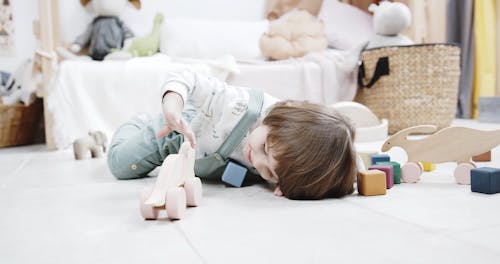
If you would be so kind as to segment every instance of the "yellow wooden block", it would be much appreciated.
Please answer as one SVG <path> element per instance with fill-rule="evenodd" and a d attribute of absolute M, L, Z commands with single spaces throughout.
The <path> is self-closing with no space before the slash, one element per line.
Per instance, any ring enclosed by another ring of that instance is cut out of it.
<path fill-rule="evenodd" d="M 423 169 L 423 170 L 427 172 L 435 170 L 436 166 L 434 163 L 428 162 L 421 162 Z"/>
<path fill-rule="evenodd" d="M 386 177 L 385 172 L 378 170 L 363 170 L 359 171 L 357 180 L 358 192 L 361 195 L 367 196 L 380 195 L 386 195 Z"/>

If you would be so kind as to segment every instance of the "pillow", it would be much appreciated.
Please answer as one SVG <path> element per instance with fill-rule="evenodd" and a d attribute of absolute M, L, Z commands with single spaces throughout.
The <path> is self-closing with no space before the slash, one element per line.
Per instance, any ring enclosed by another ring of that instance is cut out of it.
<path fill-rule="evenodd" d="M 214 59 L 229 54 L 240 60 L 245 59 L 259 59 L 263 58 L 259 45 L 260 36 L 267 31 L 268 25 L 267 20 L 255 21 L 224 21 L 189 19 L 172 19 L 164 22 L 162 28 L 160 40 L 160 52 L 173 57 L 185 57 L 205 59 Z"/>
<path fill-rule="evenodd" d="M 374 34 L 371 15 L 355 7 L 348 4 L 342 3 L 337 0 L 324 0 L 318 15 L 319 19 L 323 20 L 325 27 L 325 31 L 328 41 L 329 47 L 340 49 L 350 49 L 362 43 L 369 41 Z"/>

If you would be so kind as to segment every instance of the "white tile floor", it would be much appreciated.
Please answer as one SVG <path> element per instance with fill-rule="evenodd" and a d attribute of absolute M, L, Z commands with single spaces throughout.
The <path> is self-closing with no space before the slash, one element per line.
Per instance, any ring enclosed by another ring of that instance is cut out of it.
<path fill-rule="evenodd" d="M 500 194 L 484 195 L 470 192 L 470 186 L 455 185 L 452 173 L 453 163 L 439 164 L 435 171 L 424 174 L 420 183 L 397 185 L 384 196 L 364 197 L 354 194 L 346 198 L 317 201 L 295 201 L 274 197 L 268 186 L 258 185 L 238 189 L 216 184 L 204 183 L 204 200 L 201 207 L 188 209 L 185 219 L 173 222 L 165 218 L 158 221 L 144 221 L 138 211 L 138 195 L 143 188 L 152 184 L 154 179 L 116 181 L 107 169 L 105 159 L 74 161 L 71 151 L 47 152 L 44 145 L 0 149 L 0 263 L 320 263 L 500 263 Z M 500 128 L 500 125 L 484 124 L 458 119 L 455 124 L 487 129 Z M 500 147 L 493 150 L 493 163 L 479 164 L 500 167 Z M 379 148 L 382 142 L 358 145 L 359 149 Z M 391 151 L 394 159 L 402 161 L 406 158 L 401 151 Z"/>

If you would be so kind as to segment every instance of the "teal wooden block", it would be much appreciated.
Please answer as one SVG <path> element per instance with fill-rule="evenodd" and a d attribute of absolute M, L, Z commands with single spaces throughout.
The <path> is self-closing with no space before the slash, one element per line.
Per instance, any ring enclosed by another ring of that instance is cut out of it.
<path fill-rule="evenodd" d="M 401 167 L 399 163 L 398 162 L 390 161 L 386 161 L 382 162 L 377 162 L 376 165 L 389 165 L 393 166 L 394 184 L 400 184 L 401 182 Z"/>

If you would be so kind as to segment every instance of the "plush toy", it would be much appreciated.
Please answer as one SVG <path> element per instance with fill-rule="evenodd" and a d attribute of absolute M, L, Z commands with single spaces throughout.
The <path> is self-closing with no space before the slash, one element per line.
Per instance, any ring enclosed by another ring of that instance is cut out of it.
<path fill-rule="evenodd" d="M 105 151 L 106 153 L 107 137 L 103 132 L 99 131 L 89 132 L 89 135 L 75 140 L 73 144 L 73 148 L 75 159 L 78 160 L 85 159 L 86 155 L 90 151 L 92 158 L 98 158 L 102 156 Z"/>
<path fill-rule="evenodd" d="M 32 59 L 28 59 L 21 64 L 10 77 L 4 87 L 0 91 L 1 98 L 4 105 L 12 105 L 21 102 L 27 106 L 33 102 L 36 98 L 35 94 L 38 82 L 39 77 L 36 71 L 34 63 Z"/>
<path fill-rule="evenodd" d="M 304 10 L 299 10 L 295 9 L 284 15 L 278 19 L 271 22 L 267 33 L 262 35 L 260 42 L 260 47 L 263 54 L 272 59 L 279 60 L 294 57 L 300 57 L 305 55 L 310 52 L 326 50 L 328 43 L 324 31 L 323 23 L 315 17 Z"/>
<path fill-rule="evenodd" d="M 124 48 L 124 50 L 120 51 L 113 52 L 107 55 L 104 59 L 127 59 L 132 57 L 143 56 L 151 56 L 159 51 L 160 41 L 160 31 L 161 27 L 164 17 L 161 13 L 156 13 L 153 23 L 153 28 L 150 34 L 143 37 L 133 39 L 133 40 L 129 46 Z"/>
<path fill-rule="evenodd" d="M 106 55 L 110 53 L 112 49 L 122 49 L 126 40 L 131 38 L 134 36 L 132 32 L 119 17 L 129 1 L 135 8 L 140 9 L 141 4 L 139 0 L 80 0 L 81 4 L 85 7 L 90 1 L 97 16 L 89 25 L 85 32 L 78 37 L 71 46 L 70 50 L 74 53 L 79 53 L 82 49 L 88 45 L 88 55 L 95 60 L 103 60 Z M 69 56 L 63 52 L 58 52 L 64 57 Z"/>
<path fill-rule="evenodd" d="M 408 7 L 402 3 L 396 2 L 383 1 L 378 6 L 372 3 L 369 7 L 369 11 L 373 13 L 373 23 L 375 34 L 369 42 L 367 48 L 373 48 L 385 46 L 412 45 L 413 41 L 400 33 L 410 25 L 411 21 L 411 13 Z"/>

